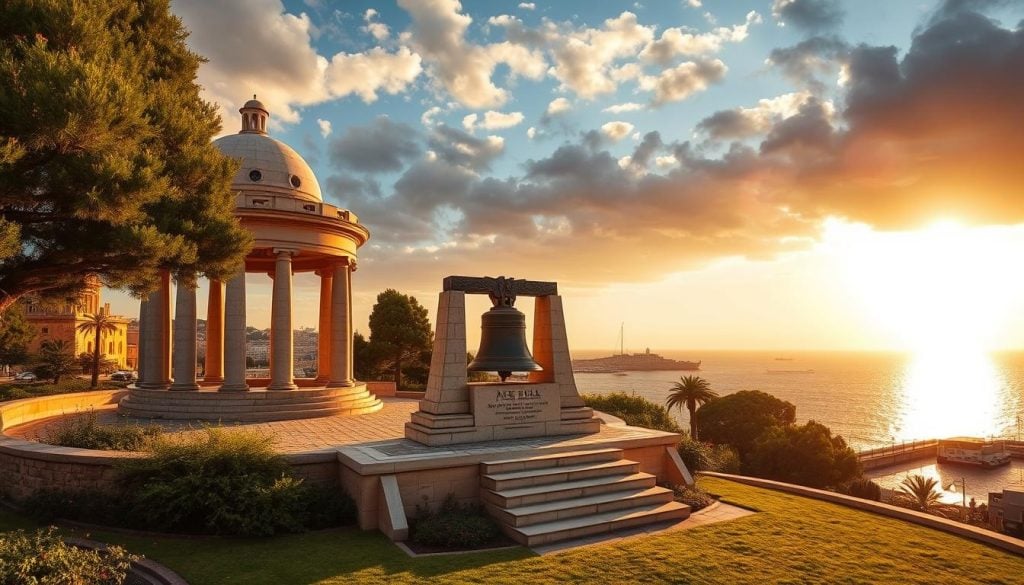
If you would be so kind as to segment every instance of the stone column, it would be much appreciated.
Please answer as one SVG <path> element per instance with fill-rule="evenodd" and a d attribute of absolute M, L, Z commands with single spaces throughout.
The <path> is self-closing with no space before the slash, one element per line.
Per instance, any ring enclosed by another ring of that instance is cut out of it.
<path fill-rule="evenodd" d="M 223 381 L 224 346 L 224 284 L 218 280 L 211 280 L 208 298 L 208 307 L 206 327 L 206 345 L 204 381 L 217 383 Z"/>
<path fill-rule="evenodd" d="M 150 309 L 149 295 L 140 302 L 140 307 L 138 325 L 139 332 L 137 346 L 137 359 L 136 370 L 138 377 L 134 385 L 140 386 L 145 379 L 146 355 L 147 345 L 146 334 L 149 330 L 151 326 L 147 325 Z"/>
<path fill-rule="evenodd" d="M 176 294 L 175 315 L 173 328 L 174 336 L 173 382 L 169 389 L 174 391 L 193 391 L 199 389 L 196 379 L 197 337 L 196 314 L 196 289 L 179 282 Z"/>
<path fill-rule="evenodd" d="M 249 390 L 246 380 L 246 300 L 245 275 L 244 271 L 228 281 L 226 288 L 226 297 L 224 339 L 224 382 L 219 391 L 245 391 Z"/>
<path fill-rule="evenodd" d="M 330 380 L 326 387 L 349 387 L 354 385 L 352 373 L 352 340 L 351 317 L 351 284 L 350 280 L 351 268 L 348 262 L 340 262 L 334 266 L 333 286 L 331 300 L 331 371 Z"/>
<path fill-rule="evenodd" d="M 331 312 L 333 299 L 332 294 L 332 289 L 334 273 L 332 267 L 328 267 L 315 271 L 321 280 L 320 295 L 318 333 L 318 370 L 317 381 L 326 382 L 330 379 L 331 367 L 331 336 L 332 330 Z"/>
<path fill-rule="evenodd" d="M 173 348 L 172 339 L 172 326 L 170 272 L 165 269 L 162 276 L 159 303 L 160 307 L 159 318 L 161 323 L 160 336 L 162 347 L 159 359 L 161 375 L 161 382 L 166 388 L 172 383 L 172 364 L 171 357 Z"/>
<path fill-rule="evenodd" d="M 140 372 L 138 387 L 146 389 L 166 390 L 170 382 L 168 369 L 170 364 L 169 354 L 170 348 L 170 306 L 170 276 L 166 271 L 162 274 L 160 286 L 142 303 L 140 319 L 140 360 L 144 360 Z"/>
<path fill-rule="evenodd" d="M 291 263 L 293 250 L 283 249 L 275 249 L 276 256 L 272 295 L 271 372 L 271 380 L 267 390 L 296 390 L 293 373 L 294 365 L 292 311 L 292 267 Z"/>

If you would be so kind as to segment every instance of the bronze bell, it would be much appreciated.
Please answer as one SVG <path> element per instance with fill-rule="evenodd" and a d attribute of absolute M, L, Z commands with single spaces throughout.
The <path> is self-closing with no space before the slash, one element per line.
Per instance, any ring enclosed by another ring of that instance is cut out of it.
<path fill-rule="evenodd" d="M 476 357 L 468 367 L 469 371 L 497 372 L 503 383 L 512 372 L 542 371 L 542 367 L 534 361 L 526 343 L 526 319 L 524 314 L 511 306 L 498 304 L 482 315 L 480 345 Z"/>

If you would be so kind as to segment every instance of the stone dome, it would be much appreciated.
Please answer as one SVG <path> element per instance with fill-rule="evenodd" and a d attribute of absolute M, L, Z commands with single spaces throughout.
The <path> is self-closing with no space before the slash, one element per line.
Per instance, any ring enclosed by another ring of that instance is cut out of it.
<path fill-rule="evenodd" d="M 232 189 L 252 194 L 260 192 L 294 196 L 299 199 L 322 202 L 322 196 L 319 184 L 311 168 L 302 157 L 286 144 L 269 136 L 266 131 L 266 125 L 269 114 L 265 107 L 254 97 L 239 110 L 242 115 L 242 128 L 239 133 L 222 137 L 213 142 L 224 154 L 241 161 L 241 167 L 232 182 Z"/>

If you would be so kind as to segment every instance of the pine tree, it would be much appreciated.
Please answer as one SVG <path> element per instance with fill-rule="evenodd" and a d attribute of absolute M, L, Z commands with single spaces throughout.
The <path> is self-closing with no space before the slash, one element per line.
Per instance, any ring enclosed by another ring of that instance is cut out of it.
<path fill-rule="evenodd" d="M 98 274 L 105 284 L 140 294 L 155 289 L 161 269 L 168 269 L 186 283 L 201 275 L 223 279 L 237 270 L 252 241 L 233 216 L 234 196 L 229 187 L 237 165 L 210 144 L 220 125 L 215 106 L 202 100 L 194 77 L 203 59 L 185 46 L 187 33 L 179 19 L 170 13 L 168 0 L 9 0 L 0 6 L 0 313 L 28 292 L 46 298 L 74 298 L 89 274 Z"/>
<path fill-rule="evenodd" d="M 402 372 L 403 364 L 407 365 L 420 359 L 421 352 L 430 350 L 432 341 L 431 328 L 426 309 L 420 305 L 416 299 L 392 289 L 388 289 L 380 293 L 369 317 L 370 337 L 370 345 L 391 367 L 397 387 L 402 388 Z"/>

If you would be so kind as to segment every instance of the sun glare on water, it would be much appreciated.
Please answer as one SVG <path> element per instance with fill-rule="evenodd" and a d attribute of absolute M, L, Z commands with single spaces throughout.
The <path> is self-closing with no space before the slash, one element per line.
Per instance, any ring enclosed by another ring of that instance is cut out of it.
<path fill-rule="evenodd" d="M 880 233 L 863 226 L 837 222 L 829 223 L 825 242 L 837 252 L 852 300 L 862 306 L 867 318 L 890 335 L 894 346 L 910 350 L 913 355 L 904 372 L 898 394 L 900 418 L 893 423 L 892 434 L 896 440 L 960 435 L 993 436 L 1006 422 L 999 419 L 1009 399 L 1017 409 L 1017 398 L 1005 394 L 1006 382 L 988 353 L 994 349 L 1012 312 L 1020 309 L 1020 300 L 1024 293 L 1024 280 L 1015 260 L 1021 243 L 1018 236 L 1003 229 L 968 228 L 953 221 L 942 221 L 915 232 Z"/>

